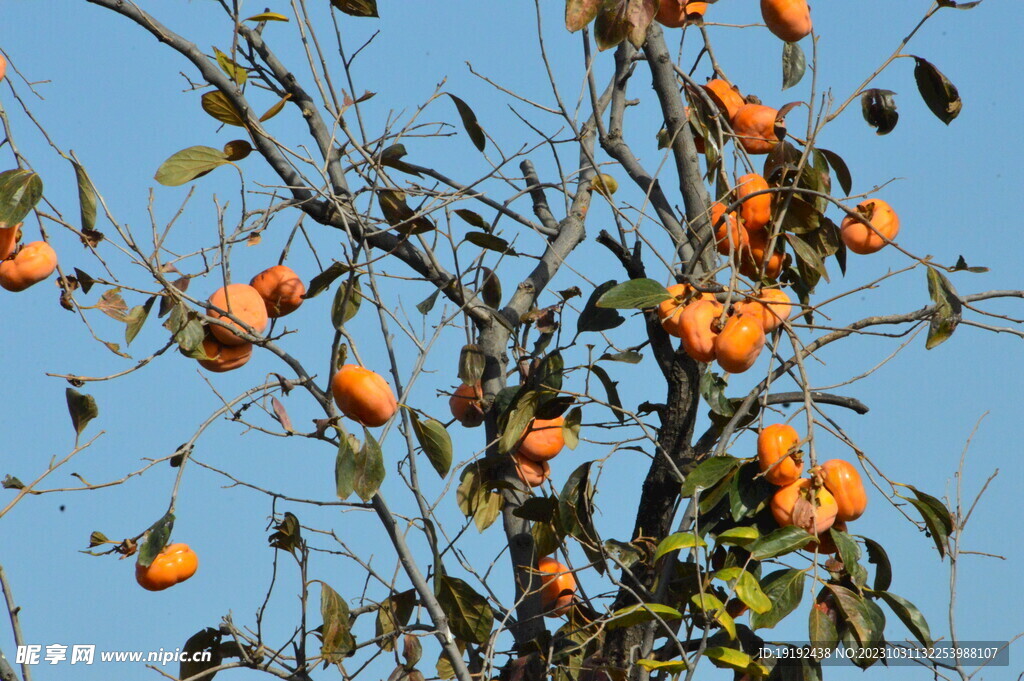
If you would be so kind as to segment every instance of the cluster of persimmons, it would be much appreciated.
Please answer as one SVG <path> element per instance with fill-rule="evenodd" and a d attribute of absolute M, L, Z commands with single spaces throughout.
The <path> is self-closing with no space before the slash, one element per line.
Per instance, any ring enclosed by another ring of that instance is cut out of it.
<path fill-rule="evenodd" d="M 780 526 L 797 526 L 818 537 L 806 548 L 823 553 L 835 553 L 837 549 L 828 531 L 832 527 L 845 532 L 847 523 L 860 517 L 866 509 L 867 497 L 860 475 L 850 463 L 841 459 L 831 459 L 811 469 L 809 477 L 801 477 L 804 467 L 800 438 L 795 428 L 787 424 L 771 424 L 762 429 L 757 439 L 757 455 L 759 467 L 765 480 L 780 488 L 773 494 L 770 504 L 772 515 Z"/>

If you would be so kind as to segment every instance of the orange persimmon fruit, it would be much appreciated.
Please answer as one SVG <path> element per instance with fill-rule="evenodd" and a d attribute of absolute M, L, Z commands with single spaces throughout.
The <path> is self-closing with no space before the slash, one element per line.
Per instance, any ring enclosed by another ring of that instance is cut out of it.
<path fill-rule="evenodd" d="M 517 448 L 518 453 L 529 460 L 540 463 L 552 459 L 560 453 L 565 444 L 562 427 L 564 423 L 564 417 L 560 416 L 553 419 L 533 419 L 527 429 Z"/>
<path fill-rule="evenodd" d="M 741 373 L 749 369 L 756 361 L 765 343 L 766 339 L 761 323 L 755 316 L 744 314 L 738 314 L 730 317 L 714 341 L 715 357 L 720 367 L 725 371 L 731 373 Z"/>
<path fill-rule="evenodd" d="M 789 297 L 783 290 L 774 288 L 764 288 L 755 297 L 735 303 L 734 308 L 737 313 L 750 314 L 758 318 L 766 334 L 771 332 L 780 326 L 791 315 L 792 305 Z"/>
<path fill-rule="evenodd" d="M 166 546 L 147 568 L 136 562 L 135 573 L 138 584 L 148 591 L 161 591 L 191 578 L 197 570 L 198 564 L 198 558 L 196 554 L 187 544 L 177 543 Z"/>
<path fill-rule="evenodd" d="M 812 31 L 812 22 L 807 0 L 761 0 L 761 10 L 762 16 L 769 30 L 777 37 L 786 42 L 797 42 Z"/>
<path fill-rule="evenodd" d="M 746 102 L 737 88 L 724 79 L 712 79 L 702 87 L 729 122 L 741 107 L 745 106 Z"/>
<path fill-rule="evenodd" d="M 775 132 L 775 124 L 778 113 L 776 109 L 765 105 L 748 103 L 741 107 L 731 119 L 731 126 L 739 144 L 750 154 L 767 154 L 779 141 Z"/>
<path fill-rule="evenodd" d="M 867 505 L 867 494 L 859 473 L 849 462 L 839 459 L 832 459 L 820 465 L 822 482 L 835 499 L 838 507 L 837 518 L 842 521 L 846 522 L 855 520 L 863 514 Z"/>
<path fill-rule="evenodd" d="M 771 221 L 772 193 L 760 194 L 751 198 L 745 198 L 752 194 L 769 189 L 767 182 L 761 175 L 752 172 L 737 179 L 736 198 L 742 202 L 739 209 L 739 213 L 745 228 L 750 231 L 758 230 L 766 226 Z"/>
<path fill-rule="evenodd" d="M 838 509 L 835 499 L 825 487 L 812 488 L 812 481 L 806 478 L 802 478 L 776 491 L 770 502 L 771 513 L 780 527 L 792 525 L 799 527 L 812 534 L 820 536 L 828 530 L 835 522 Z"/>
<path fill-rule="evenodd" d="M 203 350 L 209 359 L 198 361 L 199 365 L 208 370 L 219 373 L 230 371 L 239 368 L 248 362 L 252 355 L 253 347 L 252 343 L 244 343 L 240 345 L 226 345 L 220 342 L 210 333 L 208 328 L 208 332 L 202 343 Z"/>
<path fill-rule="evenodd" d="M 20 236 L 20 231 L 21 223 L 5 228 L 0 228 L 0 261 L 7 259 L 14 251 Z"/>
<path fill-rule="evenodd" d="M 0 262 L 0 286 L 7 290 L 14 292 L 20 292 L 47 278 L 55 271 L 57 264 L 57 255 L 53 248 L 44 241 L 36 241 L 24 245 L 11 257 Z"/>
<path fill-rule="evenodd" d="M 848 215 L 842 222 L 840 228 L 841 237 L 848 249 L 858 254 L 872 254 L 884 248 L 899 232 L 899 218 L 889 204 L 879 199 L 868 199 L 857 205 L 856 212 L 864 217 L 858 220 Z"/>
<path fill-rule="evenodd" d="M 547 617 L 558 617 L 566 614 L 571 607 L 577 587 L 575 578 L 568 567 L 549 557 L 543 557 L 538 560 L 537 570 L 542 573 L 542 582 L 541 599 L 542 607 Z"/>
<path fill-rule="evenodd" d="M 207 314 L 216 320 L 224 316 L 212 308 L 217 308 L 228 312 L 251 328 L 254 334 L 259 335 L 266 329 L 269 319 L 267 308 L 263 298 L 257 290 L 249 285 L 236 283 L 220 288 L 210 296 Z M 228 328 L 211 324 L 209 328 L 218 341 L 225 345 L 240 345 L 248 342 Z M 223 321 L 235 330 L 244 331 L 243 327 L 228 317 Z"/>
<path fill-rule="evenodd" d="M 484 422 L 483 394 L 481 385 L 479 381 L 474 385 L 460 384 L 449 399 L 449 406 L 453 417 L 465 427 L 470 428 L 478 427 Z"/>
<path fill-rule="evenodd" d="M 348 364 L 341 367 L 334 375 L 331 382 L 331 390 L 337 406 L 346 416 L 366 426 L 377 427 L 387 422 L 397 412 L 397 400 L 390 386 L 384 378 L 378 374 L 355 364 Z"/>
<path fill-rule="evenodd" d="M 250 285 L 262 296 L 269 318 L 277 318 L 292 313 L 301 306 L 305 292 L 305 287 L 302 281 L 292 269 L 284 265 L 277 265 L 264 270 L 252 278 Z"/>
<path fill-rule="evenodd" d="M 723 311 L 723 305 L 711 297 L 693 301 L 685 307 L 680 317 L 680 336 L 684 351 L 692 358 L 697 361 L 706 363 L 715 360 L 715 346 L 717 335 L 716 324 Z"/>
<path fill-rule="evenodd" d="M 537 487 L 543 484 L 550 476 L 550 464 L 546 461 L 537 462 L 527 458 L 519 452 L 515 452 L 512 456 L 518 477 L 526 484 L 531 487 Z"/>
<path fill-rule="evenodd" d="M 800 439 L 796 430 L 788 424 L 771 424 L 762 429 L 757 438 L 757 454 L 759 467 L 767 481 L 774 485 L 782 487 L 791 484 L 800 478 L 804 466 L 800 451 L 795 450 Z"/>

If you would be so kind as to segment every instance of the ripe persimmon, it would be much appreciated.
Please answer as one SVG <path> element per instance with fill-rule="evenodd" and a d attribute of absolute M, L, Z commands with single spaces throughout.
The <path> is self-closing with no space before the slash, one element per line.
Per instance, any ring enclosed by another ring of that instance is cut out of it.
<path fill-rule="evenodd" d="M 577 587 L 576 580 L 568 567 L 549 557 L 543 557 L 538 560 L 537 570 L 542 573 L 542 582 L 541 599 L 542 607 L 547 617 L 558 617 L 566 614 L 571 607 Z"/>
<path fill-rule="evenodd" d="M 778 279 L 788 262 L 788 257 L 784 249 L 784 242 L 780 239 L 776 240 L 775 249 L 767 259 L 765 255 L 768 247 L 769 237 L 766 229 L 762 228 L 755 231 L 748 231 L 748 249 L 743 252 L 740 264 L 740 274 L 755 279 L 767 278 L 773 280 Z"/>
<path fill-rule="evenodd" d="M 236 369 L 247 363 L 252 356 L 253 348 L 252 343 L 231 346 L 222 344 L 210 333 L 208 328 L 208 332 L 202 343 L 203 351 L 209 359 L 203 360 L 198 360 L 199 365 L 210 371 L 221 373 Z"/>
<path fill-rule="evenodd" d="M 397 400 L 386 380 L 377 373 L 354 364 L 346 364 L 337 371 L 331 380 L 331 390 L 335 401 L 340 410 L 348 417 L 366 426 L 377 427 L 387 422 L 397 412 Z"/>
<path fill-rule="evenodd" d="M 524 457 L 535 462 L 542 462 L 552 459 L 559 454 L 565 445 L 562 428 L 565 418 L 560 416 L 553 419 L 533 419 L 527 429 L 526 433 L 518 445 L 517 451 Z"/>
<path fill-rule="evenodd" d="M 680 325 L 682 346 L 685 352 L 696 361 L 707 363 L 715 359 L 715 344 L 717 336 L 716 324 L 723 311 L 723 306 L 712 297 L 693 301 L 685 307 L 680 318 Z"/>
<path fill-rule="evenodd" d="M 215 320 L 224 316 L 213 308 L 227 311 L 250 327 L 255 335 L 261 334 L 266 328 L 269 322 L 267 307 L 260 293 L 250 285 L 242 284 L 231 284 L 217 290 L 209 298 L 210 309 L 206 313 Z M 240 345 L 248 342 L 229 329 L 215 324 L 210 324 L 210 330 L 219 342 L 225 345 Z M 226 317 L 224 321 L 231 327 L 240 331 L 245 331 L 238 323 Z"/>
<path fill-rule="evenodd" d="M 820 465 L 822 481 L 825 487 L 834 497 L 838 507 L 837 518 L 845 522 L 856 520 L 864 513 L 867 503 L 867 494 L 859 474 L 849 462 L 839 459 L 832 459 Z"/>
<path fill-rule="evenodd" d="M 474 385 L 460 384 L 448 401 L 452 416 L 465 427 L 470 428 L 477 427 L 482 424 L 484 419 L 483 394 L 481 385 L 479 381 Z"/>
<path fill-rule="evenodd" d="M 814 535 L 820 535 L 828 530 L 836 520 L 837 504 L 830 492 L 823 487 L 814 488 L 810 479 L 802 478 L 776 491 L 770 502 L 770 508 L 773 516 L 780 527 L 795 525 Z"/>
<path fill-rule="evenodd" d="M 757 104 L 745 104 L 735 114 L 731 120 L 731 126 L 739 144 L 750 154 L 767 154 L 779 141 L 775 132 L 775 124 L 778 113 L 776 109 L 765 105 Z"/>
<path fill-rule="evenodd" d="M 899 231 L 899 220 L 897 215 L 888 203 L 879 199 L 868 199 L 857 205 L 856 210 L 864 219 L 858 219 L 848 216 L 843 220 L 840 227 L 841 237 L 848 249 L 858 254 L 869 254 L 877 252 L 886 246 L 888 242 L 895 238 Z"/>
<path fill-rule="evenodd" d="M 166 589 L 188 579 L 194 575 L 198 566 L 198 558 L 196 554 L 187 544 L 177 543 L 166 546 L 147 568 L 136 562 L 135 573 L 137 582 L 145 589 L 151 591 L 158 591 Z"/>
<path fill-rule="evenodd" d="M 678 28 L 683 26 L 687 23 L 703 16 L 707 8 L 708 3 L 703 1 L 671 0 L 661 0 L 654 20 L 669 28 Z"/>
<path fill-rule="evenodd" d="M 787 319 L 791 313 L 792 305 L 789 297 L 783 290 L 774 288 L 764 288 L 754 298 L 734 303 L 734 309 L 739 313 L 750 314 L 758 318 L 766 334 L 771 332 L 782 325 L 783 321 Z"/>
<path fill-rule="evenodd" d="M 769 30 L 780 39 L 787 42 L 797 42 L 812 31 L 812 22 L 807 0 L 760 0 L 762 16 Z"/>
<path fill-rule="evenodd" d="M 715 232 L 716 249 L 719 254 L 726 255 L 731 253 L 742 254 L 750 250 L 748 231 L 741 227 L 738 214 L 734 211 L 725 216 L 725 208 L 723 204 L 717 202 L 712 205 L 710 213 L 711 222 Z"/>
<path fill-rule="evenodd" d="M 672 297 L 661 302 L 655 310 L 663 327 L 669 334 L 677 337 L 681 336 L 680 320 L 686 301 L 693 289 L 690 285 L 677 283 L 667 287 L 667 291 Z"/>
<path fill-rule="evenodd" d="M 21 222 L 11 227 L 0 228 L 0 261 L 7 259 L 14 251 L 20 236 L 20 232 Z"/>
<path fill-rule="evenodd" d="M 550 464 L 546 461 L 537 462 L 527 458 L 519 452 L 515 452 L 512 456 L 518 477 L 526 484 L 531 487 L 537 487 L 543 484 L 550 476 Z"/>
<path fill-rule="evenodd" d="M 741 373 L 749 369 L 756 361 L 766 341 L 765 335 L 760 322 L 756 317 L 745 314 L 738 314 L 730 317 L 714 341 L 715 357 L 720 367 L 725 371 L 731 373 Z"/>
<path fill-rule="evenodd" d="M 762 429 L 757 438 L 757 454 L 759 466 L 766 480 L 772 484 L 781 487 L 791 484 L 800 478 L 803 468 L 801 453 L 796 447 L 800 439 L 796 430 L 788 424 L 771 424 Z"/>
<path fill-rule="evenodd" d="M 305 287 L 302 281 L 292 269 L 283 265 L 277 265 L 264 270 L 252 278 L 250 285 L 262 296 L 269 318 L 277 318 L 292 313 L 302 304 Z"/>
<path fill-rule="evenodd" d="M 726 119 L 730 121 L 739 109 L 747 103 L 737 88 L 723 79 L 712 79 L 702 87 L 719 109 L 720 112 L 725 115 Z"/>
<path fill-rule="evenodd" d="M 0 81 L 2 81 L 6 74 L 7 62 L 4 56 L 0 54 Z"/>
<path fill-rule="evenodd" d="M 57 255 L 53 248 L 44 241 L 36 241 L 23 245 L 13 257 L 0 262 L 0 286 L 7 290 L 14 292 L 22 291 L 37 283 L 46 279 L 55 271 L 57 264 Z"/>
<path fill-rule="evenodd" d="M 740 205 L 739 213 L 745 228 L 750 231 L 758 230 L 766 226 L 771 220 L 772 194 L 761 194 L 750 198 L 746 197 L 757 192 L 767 190 L 769 187 L 766 180 L 759 174 L 752 173 L 740 177 L 737 182 L 736 193 L 736 199 L 744 202 Z"/>

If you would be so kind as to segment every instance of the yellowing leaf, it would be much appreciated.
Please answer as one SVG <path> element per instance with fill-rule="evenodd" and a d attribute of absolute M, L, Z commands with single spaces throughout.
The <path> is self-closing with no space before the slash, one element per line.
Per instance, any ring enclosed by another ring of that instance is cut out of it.
<path fill-rule="evenodd" d="M 204 111 L 217 120 L 226 124 L 244 127 L 244 122 L 242 116 L 234 106 L 222 92 L 218 91 L 211 91 L 202 95 L 201 104 Z"/>
<path fill-rule="evenodd" d="M 275 21 L 288 22 L 289 20 L 287 17 L 281 14 L 273 12 L 264 12 L 255 15 L 244 20 L 245 21 L 261 22 L 270 21 Z"/>
<path fill-rule="evenodd" d="M 228 155 L 222 151 L 214 148 L 203 146 L 193 146 L 175 153 L 162 164 L 155 174 L 154 179 L 161 184 L 167 186 L 179 186 L 208 173 L 214 169 L 228 162 Z"/>

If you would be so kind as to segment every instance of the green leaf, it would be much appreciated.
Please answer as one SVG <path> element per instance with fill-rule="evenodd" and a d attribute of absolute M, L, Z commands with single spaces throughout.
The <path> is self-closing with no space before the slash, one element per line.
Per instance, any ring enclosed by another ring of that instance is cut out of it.
<path fill-rule="evenodd" d="M 509 242 L 502 238 L 494 235 L 483 232 L 468 232 L 464 238 L 467 241 L 482 248 L 497 252 L 505 255 L 516 256 L 519 254 L 509 245 Z"/>
<path fill-rule="evenodd" d="M 202 108 L 208 115 L 221 122 L 230 125 L 241 127 L 245 127 L 245 123 L 241 114 L 230 101 L 225 94 L 218 90 L 214 90 L 203 94 L 201 98 L 201 104 Z"/>
<path fill-rule="evenodd" d="M 326 663 L 340 663 L 355 650 L 356 643 L 351 631 L 351 617 L 348 605 L 342 597 L 324 582 L 320 582 L 321 586 L 321 594 L 320 609 L 323 620 L 321 655 Z"/>
<path fill-rule="evenodd" d="M 272 21 L 288 22 L 289 21 L 288 17 L 278 13 L 272 12 L 263 12 L 252 16 L 244 20 L 245 21 L 261 22 Z"/>
<path fill-rule="evenodd" d="M 338 498 L 342 500 L 349 498 L 355 489 L 354 484 L 356 473 L 356 454 L 355 449 L 358 444 L 351 435 L 342 432 L 339 437 L 339 448 L 336 456 L 335 469 L 336 490 Z"/>
<path fill-rule="evenodd" d="M 602 5 L 603 0 L 566 0 L 565 19 L 566 27 L 569 32 L 575 32 L 587 26 L 590 22 L 594 20 Z"/>
<path fill-rule="evenodd" d="M 440 289 L 436 289 L 429 296 L 415 306 L 422 316 L 429 313 L 436 303 L 440 293 Z"/>
<path fill-rule="evenodd" d="M 16 169 L 0 172 L 0 228 L 7 228 L 21 223 L 42 197 L 43 185 L 41 179 L 34 171 Z"/>
<path fill-rule="evenodd" d="M 124 320 L 126 324 L 125 334 L 126 340 L 126 344 L 130 345 L 141 329 L 145 322 L 152 307 L 156 300 L 156 296 L 152 296 L 141 306 L 135 306 L 129 311 Z"/>
<path fill-rule="evenodd" d="M 598 308 L 627 309 L 642 309 L 651 308 L 672 297 L 664 286 L 654 280 L 643 278 L 626 281 L 614 286 L 603 293 L 595 303 Z"/>
<path fill-rule="evenodd" d="M 941 556 L 944 557 L 949 536 L 952 532 L 954 527 L 952 514 L 941 501 L 908 485 L 917 498 L 908 500 L 919 511 L 934 542 Z"/>
<path fill-rule="evenodd" d="M 558 499 L 554 497 L 542 496 L 528 498 L 519 508 L 513 510 L 512 514 L 516 517 L 531 521 L 547 523 L 552 521 L 558 509 Z"/>
<path fill-rule="evenodd" d="M 506 454 L 512 451 L 518 444 L 536 413 L 537 408 L 542 395 L 536 391 L 529 390 L 520 394 L 501 419 L 502 423 L 501 434 L 498 444 L 499 453 Z"/>
<path fill-rule="evenodd" d="M 484 151 L 486 143 L 486 138 L 483 131 L 478 122 L 475 114 L 471 108 L 460 98 L 450 93 L 445 93 L 450 97 L 455 104 L 463 124 L 475 147 L 480 151 Z"/>
<path fill-rule="evenodd" d="M 859 562 L 861 554 L 856 542 L 845 532 L 840 531 L 833 527 L 829 531 L 832 539 L 838 549 L 838 553 L 844 565 L 844 569 L 856 586 L 863 587 L 867 580 L 867 570 Z"/>
<path fill-rule="evenodd" d="M 724 605 L 716 596 L 708 593 L 699 593 L 691 596 L 691 601 L 704 612 L 712 615 L 716 621 L 720 624 L 733 641 L 736 637 L 736 628 L 734 618 L 726 612 Z"/>
<path fill-rule="evenodd" d="M 608 402 L 617 420 L 621 423 L 625 423 L 625 415 L 623 412 L 623 406 L 617 390 L 617 382 L 613 381 L 605 370 L 596 364 L 592 364 L 587 367 L 600 381 L 606 392 Z"/>
<path fill-rule="evenodd" d="M 934 115 L 947 125 L 957 117 L 962 109 L 962 103 L 956 87 L 933 64 L 919 57 L 912 55 L 915 60 L 914 76 L 920 93 L 925 102 Z"/>
<path fill-rule="evenodd" d="M 805 546 L 807 542 L 812 540 L 813 536 L 802 529 L 794 526 L 787 526 L 774 531 L 754 543 L 750 548 L 751 555 L 754 560 L 763 560 L 790 553 Z"/>
<path fill-rule="evenodd" d="M 875 572 L 875 576 L 872 588 L 876 591 L 884 591 L 888 589 L 892 581 L 892 568 L 887 554 L 883 547 L 878 543 L 866 537 L 861 537 L 865 544 L 869 562 L 876 565 Z"/>
<path fill-rule="evenodd" d="M 734 415 L 735 410 L 731 402 L 724 394 L 728 384 L 720 375 L 709 370 L 704 372 L 700 379 L 699 387 L 701 396 L 707 403 L 714 414 L 730 418 Z"/>
<path fill-rule="evenodd" d="M 286 511 L 281 522 L 274 526 L 274 533 L 267 539 L 270 546 L 276 549 L 290 551 L 293 555 L 297 555 L 296 551 L 302 547 L 303 543 L 301 533 L 301 526 L 297 517 L 292 513 Z"/>
<path fill-rule="evenodd" d="M 594 489 L 589 477 L 592 462 L 585 462 L 577 467 L 570 475 L 559 494 L 558 518 L 564 532 L 580 541 L 583 549 L 589 560 L 595 563 L 594 567 L 601 574 L 604 570 L 604 562 L 600 553 L 595 547 L 599 545 L 600 541 L 593 523 L 594 506 L 593 505 Z"/>
<path fill-rule="evenodd" d="M 630 627 L 660 618 L 665 621 L 682 619 L 682 614 L 678 610 L 666 605 L 655 603 L 647 603 L 628 606 L 610 614 L 607 620 L 606 629 L 611 630 Z"/>
<path fill-rule="evenodd" d="M 893 97 L 896 93 L 891 91 L 874 88 L 864 91 L 861 98 L 862 108 L 862 115 L 869 125 L 876 128 L 876 134 L 881 135 L 889 134 L 896 126 L 899 118 Z"/>
<path fill-rule="evenodd" d="M 92 396 L 81 393 L 70 387 L 66 389 L 66 398 L 68 410 L 76 433 L 76 438 L 82 433 L 90 421 L 98 416 L 98 407 L 95 400 Z"/>
<path fill-rule="evenodd" d="M 834 649 L 838 642 L 838 632 L 836 624 L 830 617 L 828 613 L 821 611 L 816 604 L 810 608 L 808 625 L 810 646 L 817 651 L 819 659 L 824 657 L 825 652 Z"/>
<path fill-rule="evenodd" d="M 446 477 L 451 466 L 453 452 L 452 441 L 445 427 L 438 421 L 432 418 L 421 422 L 415 412 L 409 411 L 415 436 L 431 464 L 441 478 Z"/>
<path fill-rule="evenodd" d="M 934 646 L 934 640 L 931 635 L 929 627 L 923 615 L 913 603 L 897 595 L 887 591 L 881 591 L 874 594 L 881 597 L 919 642 L 922 646 L 929 647 Z"/>
<path fill-rule="evenodd" d="M 733 545 L 743 547 L 748 546 L 760 538 L 760 534 L 756 527 L 735 527 L 724 531 L 717 535 L 716 539 L 716 543 L 720 545 Z"/>
<path fill-rule="evenodd" d="M 821 148 L 816 148 L 826 159 L 838 182 L 844 193 L 849 196 L 852 192 L 852 177 L 848 167 L 844 160 L 836 152 Z"/>
<path fill-rule="evenodd" d="M 773 603 L 752 574 L 744 570 L 739 575 L 736 586 L 736 593 L 740 600 L 749 607 L 752 612 L 762 615 L 769 612 L 774 607 Z"/>
<path fill-rule="evenodd" d="M 785 90 L 798 84 L 804 75 L 806 68 L 806 58 L 800 46 L 796 43 L 784 43 L 782 55 L 782 64 L 783 82 L 782 89 Z"/>
<path fill-rule="evenodd" d="M 493 612 L 485 598 L 476 592 L 463 580 L 445 575 L 435 575 L 437 600 L 448 618 L 452 633 L 459 639 L 482 645 L 488 642 L 494 618 Z"/>
<path fill-rule="evenodd" d="M 246 69 L 239 65 L 226 54 L 214 46 L 213 50 L 216 62 L 224 73 L 230 77 L 236 84 L 241 85 L 247 82 L 248 75 Z"/>
<path fill-rule="evenodd" d="M 690 668 L 685 660 L 677 660 L 661 661 L 650 659 L 637 659 L 636 664 L 652 671 L 660 671 L 666 673 L 675 679 L 684 672 Z"/>
<path fill-rule="evenodd" d="M 478 532 L 482 532 L 495 522 L 500 512 L 503 505 L 503 498 L 500 493 L 484 491 L 481 502 L 475 507 L 473 515 L 474 523 L 478 530 Z"/>
<path fill-rule="evenodd" d="M 746 672 L 753 678 L 763 678 L 768 676 L 770 672 L 768 668 L 755 661 L 751 656 L 737 649 L 719 646 L 706 648 L 704 655 L 709 658 L 715 667 L 732 669 L 742 672 Z"/>
<path fill-rule="evenodd" d="M 222 656 L 220 650 L 222 636 L 219 630 L 208 627 L 192 635 L 183 646 L 182 662 L 179 663 L 178 679 L 187 679 L 217 667 L 222 663 Z M 206 681 L 213 679 L 216 673 L 212 672 L 201 677 Z"/>
<path fill-rule="evenodd" d="M 636 546 L 613 539 L 607 539 L 603 545 L 605 552 L 615 559 L 616 564 L 626 568 L 630 568 L 642 559 L 644 555 Z"/>
<path fill-rule="evenodd" d="M 369 501 L 377 492 L 385 476 L 385 470 L 383 462 L 383 455 L 379 444 L 368 429 L 364 428 L 364 444 L 355 455 L 355 475 L 353 481 L 353 489 L 363 501 Z"/>
<path fill-rule="evenodd" d="M 375 18 L 379 17 L 376 0 L 331 0 L 331 4 L 336 8 L 346 14 L 357 17 L 366 17 Z"/>
<path fill-rule="evenodd" d="M 358 278 L 351 278 L 339 286 L 332 301 L 331 316 L 332 324 L 336 330 L 341 331 L 347 322 L 357 314 L 361 305 L 362 293 Z"/>
<path fill-rule="evenodd" d="M 857 639 L 862 646 L 872 646 L 881 640 L 884 629 L 884 615 L 878 606 L 850 589 L 834 584 L 825 585 L 832 593 L 845 621 L 849 623 L 852 628 Z"/>
<path fill-rule="evenodd" d="M 701 538 L 692 532 L 676 532 L 666 537 L 659 543 L 654 556 L 654 560 L 656 561 L 665 555 L 673 551 L 707 546 L 706 542 Z"/>
<path fill-rule="evenodd" d="M 405 626 L 411 618 L 416 602 L 416 589 L 410 589 L 406 591 L 394 593 L 382 602 L 377 612 L 375 628 L 375 638 L 381 639 L 379 643 L 380 648 L 385 651 L 390 651 L 394 649 L 394 638 L 389 635 L 397 633 L 401 627 Z"/>
<path fill-rule="evenodd" d="M 926 342 L 926 349 L 931 349 L 939 345 L 950 337 L 962 318 L 962 304 L 952 284 L 945 276 L 932 266 L 927 266 L 927 279 L 930 298 L 935 302 L 935 311 L 930 320 L 929 330 Z"/>
<path fill-rule="evenodd" d="M 474 211 L 467 209 L 455 209 L 455 214 L 469 224 L 485 231 L 490 231 L 490 226 L 484 218 Z"/>
<path fill-rule="evenodd" d="M 333 262 L 328 268 L 315 276 L 311 280 L 307 291 L 303 298 L 307 300 L 315 297 L 328 289 L 334 280 L 351 271 L 351 267 L 344 263 L 338 262 Z"/>
<path fill-rule="evenodd" d="M 713 456 L 702 462 L 687 475 L 682 487 L 680 494 L 686 498 L 692 497 L 698 490 L 707 490 L 712 488 L 741 465 L 743 461 L 734 457 L 726 455 L 727 456 Z"/>
<path fill-rule="evenodd" d="M 421 234 L 430 231 L 436 227 L 423 215 L 418 216 L 406 202 L 406 197 L 404 192 L 397 190 L 379 190 L 377 193 L 378 203 L 385 220 L 402 234 L 409 235 Z"/>
<path fill-rule="evenodd" d="M 616 328 L 625 322 L 625 318 L 613 309 L 599 308 L 596 303 L 603 295 L 618 284 L 615 280 L 610 280 L 598 286 L 591 294 L 577 321 L 577 335 L 586 331 L 597 332 L 604 331 Z"/>
<path fill-rule="evenodd" d="M 764 613 L 752 612 L 750 619 L 751 629 L 773 628 L 794 610 L 799 604 L 802 598 L 805 575 L 803 571 L 795 569 L 784 569 L 769 574 L 762 579 L 760 585 L 764 594 L 771 600 L 771 608 Z"/>
<path fill-rule="evenodd" d="M 195 146 L 178 151 L 162 163 L 154 177 L 156 181 L 165 186 L 179 186 L 204 175 L 219 167 L 228 163 L 227 155 L 221 150 L 205 146 Z"/>
<path fill-rule="evenodd" d="M 599 360 L 620 362 L 630 364 L 639 364 L 643 359 L 642 353 L 634 351 L 624 351 L 619 353 L 609 354 L 607 353 L 598 358 Z"/>
<path fill-rule="evenodd" d="M 581 427 L 581 422 L 582 416 L 581 407 L 577 406 L 571 409 L 566 416 L 562 428 L 563 439 L 566 446 L 571 450 L 575 450 L 579 443 L 579 434 Z"/>
<path fill-rule="evenodd" d="M 137 562 L 144 568 L 149 567 L 168 543 L 174 525 L 175 517 L 173 513 L 168 512 L 150 526 L 146 531 L 146 538 L 139 550 Z"/>
<path fill-rule="evenodd" d="M 81 225 L 83 231 L 91 231 L 95 228 L 95 224 L 97 215 L 97 193 L 85 169 L 78 163 L 72 162 L 75 171 L 79 197 Z"/>

